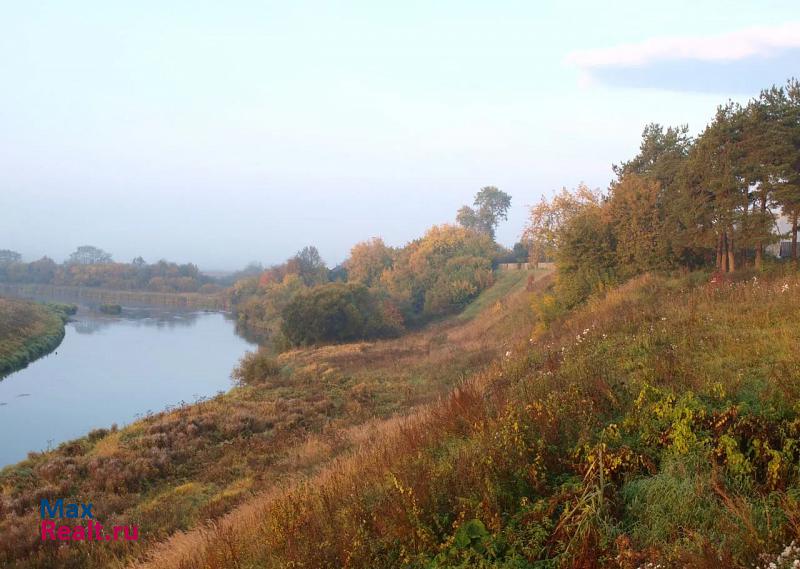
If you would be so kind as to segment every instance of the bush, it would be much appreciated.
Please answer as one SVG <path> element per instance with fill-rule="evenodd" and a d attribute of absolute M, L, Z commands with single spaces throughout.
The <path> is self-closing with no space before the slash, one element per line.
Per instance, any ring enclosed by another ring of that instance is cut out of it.
<path fill-rule="evenodd" d="M 341 342 L 373 338 L 394 336 L 401 332 L 401 326 L 380 300 L 363 285 L 348 283 L 329 283 L 298 293 L 285 308 L 282 314 L 283 320 L 282 331 L 291 345 L 304 345 L 328 342 Z"/>
<path fill-rule="evenodd" d="M 48 307 L 62 316 L 62 318 L 66 320 L 68 317 L 76 314 L 78 309 L 77 305 L 73 304 L 55 303 L 45 303 Z"/>
<path fill-rule="evenodd" d="M 243 384 L 251 384 L 263 381 L 271 377 L 276 377 L 280 375 L 281 371 L 281 367 L 277 360 L 264 349 L 260 349 L 256 352 L 248 352 L 242 359 L 238 367 L 235 368 L 232 375 L 234 380 Z"/>
<path fill-rule="evenodd" d="M 425 296 L 424 311 L 431 315 L 439 315 L 457 311 L 463 308 L 484 289 L 491 285 L 493 280 L 490 260 L 485 258 L 470 256 L 460 256 L 447 260 L 445 267 Z"/>
<path fill-rule="evenodd" d="M 122 310 L 121 305 L 117 304 L 103 304 L 99 307 L 99 311 L 104 314 L 113 315 L 117 315 L 121 314 Z"/>

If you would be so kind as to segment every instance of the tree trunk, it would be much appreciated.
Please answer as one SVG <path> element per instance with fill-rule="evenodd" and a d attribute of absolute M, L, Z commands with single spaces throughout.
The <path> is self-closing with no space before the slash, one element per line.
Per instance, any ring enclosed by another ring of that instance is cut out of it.
<path fill-rule="evenodd" d="M 715 262 L 717 272 L 722 271 L 723 247 L 723 243 L 724 237 L 722 233 L 719 233 L 717 241 L 716 254 L 716 258 Z"/>
<path fill-rule="evenodd" d="M 720 272 L 724 273 L 728 272 L 728 251 L 727 234 L 723 231 L 721 235 L 721 251 Z"/>
<path fill-rule="evenodd" d="M 733 229 L 732 226 L 729 230 L 728 247 L 728 272 L 735 272 L 735 257 L 734 236 Z"/>
<path fill-rule="evenodd" d="M 760 224 L 759 231 L 759 239 L 755 253 L 755 266 L 756 270 L 761 270 L 763 265 L 764 245 L 764 220 L 766 219 L 767 199 L 767 195 L 765 190 L 762 190 L 760 201 L 760 208 L 761 216 L 758 222 Z"/>
<path fill-rule="evenodd" d="M 795 265 L 797 264 L 798 226 L 798 212 L 799 211 L 795 210 L 792 215 L 792 238 L 791 255 L 792 261 Z"/>
<path fill-rule="evenodd" d="M 741 222 L 741 227 L 740 231 L 741 235 L 745 237 L 739 245 L 739 250 L 742 268 L 746 268 L 747 264 L 747 247 L 746 245 L 747 241 L 751 239 L 750 217 L 749 204 L 749 198 L 745 200 L 743 210 L 743 216 Z M 746 191 L 744 195 L 748 195 Z"/>

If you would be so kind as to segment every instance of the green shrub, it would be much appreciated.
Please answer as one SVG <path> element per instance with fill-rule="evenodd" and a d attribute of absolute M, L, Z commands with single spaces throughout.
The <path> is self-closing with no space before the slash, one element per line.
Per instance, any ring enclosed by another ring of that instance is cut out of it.
<path fill-rule="evenodd" d="M 280 376 L 282 367 L 278 362 L 267 350 L 262 348 L 255 352 L 248 352 L 242 359 L 240 363 L 234 370 L 232 375 L 234 380 L 243 384 L 251 384 L 261 382 L 269 378 Z"/>
<path fill-rule="evenodd" d="M 282 330 L 288 341 L 293 345 L 304 345 L 328 342 L 341 342 L 381 337 L 395 336 L 401 331 L 401 327 L 396 320 L 391 317 L 389 309 L 372 293 L 364 285 L 348 283 L 329 283 L 301 292 L 295 296 L 282 312 L 283 321 Z"/>

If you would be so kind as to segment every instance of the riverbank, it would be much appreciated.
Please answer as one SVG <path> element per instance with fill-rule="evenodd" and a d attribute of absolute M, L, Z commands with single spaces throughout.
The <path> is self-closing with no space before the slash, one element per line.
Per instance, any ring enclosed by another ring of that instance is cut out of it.
<path fill-rule="evenodd" d="M 377 424 L 442 397 L 465 377 L 483 368 L 507 350 L 509 338 L 527 334 L 532 326 L 529 295 L 522 282 L 500 302 L 495 302 L 471 319 L 451 319 L 396 339 L 291 350 L 276 357 L 265 351 L 245 358 L 236 375 L 240 385 L 221 396 L 151 416 L 119 429 L 100 429 L 45 453 L 31 453 L 28 459 L 0 471 L 0 534 L 14 536 L 0 542 L 0 564 L 21 568 L 52 566 L 54 551 L 43 547 L 37 537 L 36 501 L 43 496 L 89 496 L 104 524 L 137 524 L 142 537 L 139 542 L 115 543 L 87 552 L 76 547 L 58 550 L 60 566 L 121 567 L 129 558 L 143 555 L 147 547 L 176 533 L 221 517 L 258 494 L 314 473 L 334 458 L 364 445 Z"/>
<path fill-rule="evenodd" d="M 165 293 L 145 291 L 116 290 L 92 287 L 80 287 L 43 284 L 18 284 L 0 283 L 0 295 L 24 298 L 49 298 L 58 299 L 65 302 L 74 302 L 99 305 L 110 304 L 152 306 L 161 306 L 173 308 L 208 310 L 221 310 L 226 311 L 230 309 L 230 303 L 228 297 L 223 293 L 208 294 L 196 293 Z"/>
<path fill-rule="evenodd" d="M 29 301 L 0 297 L 0 378 L 26 366 L 33 361 L 53 351 L 63 340 L 65 333 L 64 325 L 68 315 L 66 309 L 55 305 L 39 304 Z"/>

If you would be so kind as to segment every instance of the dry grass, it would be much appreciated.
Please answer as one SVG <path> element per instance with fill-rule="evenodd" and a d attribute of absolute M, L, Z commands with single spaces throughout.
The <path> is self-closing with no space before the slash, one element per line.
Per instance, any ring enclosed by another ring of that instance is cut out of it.
<path fill-rule="evenodd" d="M 54 310 L 43 305 L 21 300 L 0 297 L 0 377 L 23 366 L 56 348 L 64 335 L 64 325 L 62 317 Z"/>
<path fill-rule="evenodd" d="M 29 459 L 0 473 L 1 511 L 0 561 L 11 567 L 116 567 L 141 554 L 151 543 L 209 520 L 217 520 L 257 495 L 303 480 L 346 452 L 373 445 L 386 427 L 381 423 L 446 394 L 456 384 L 497 357 L 514 335 L 526 335 L 532 323 L 520 319 L 520 309 L 529 305 L 527 292 L 518 286 L 502 306 L 489 309 L 468 322 L 445 322 L 399 339 L 292 351 L 279 356 L 280 372 L 207 401 L 158 414 L 115 432 L 98 431 L 49 453 L 32 455 Z M 103 548 L 45 548 L 36 539 L 36 502 L 41 497 L 83 497 L 93 502 L 103 524 L 137 524 L 144 539 L 141 544 L 115 543 Z"/>
<path fill-rule="evenodd" d="M 797 277 L 691 288 L 687 281 L 644 276 L 578 311 L 541 336 L 537 345 L 515 344 L 507 355 L 465 380 L 447 397 L 418 409 L 410 416 L 377 423 L 360 436 L 360 444 L 310 478 L 256 496 L 214 524 L 177 534 L 148 553 L 147 561 L 131 565 L 135 569 L 316 567 L 531 567 L 537 562 L 556 567 L 639 567 L 647 563 L 695 567 L 751 567 L 763 552 L 778 551 L 798 535 L 800 476 L 798 469 L 800 360 L 796 340 L 800 333 Z M 476 518 L 486 530 L 477 547 L 456 536 Z"/>

